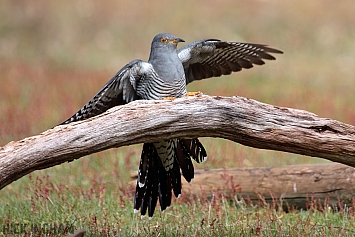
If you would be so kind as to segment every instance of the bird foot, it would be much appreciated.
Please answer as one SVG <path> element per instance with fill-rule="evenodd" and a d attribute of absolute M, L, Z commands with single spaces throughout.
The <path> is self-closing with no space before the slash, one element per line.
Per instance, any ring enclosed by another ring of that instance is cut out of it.
<path fill-rule="evenodd" d="M 199 91 L 195 92 L 189 92 L 185 95 L 187 96 L 191 96 L 202 95 L 203 93 Z"/>
<path fill-rule="evenodd" d="M 175 97 L 164 97 L 163 100 L 168 100 L 172 101 L 176 99 Z"/>

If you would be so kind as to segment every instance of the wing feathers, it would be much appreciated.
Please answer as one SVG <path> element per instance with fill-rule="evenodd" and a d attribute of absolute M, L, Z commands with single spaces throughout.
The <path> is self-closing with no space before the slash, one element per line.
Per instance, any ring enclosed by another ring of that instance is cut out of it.
<path fill-rule="evenodd" d="M 275 60 L 275 57 L 269 53 L 282 53 L 282 51 L 276 49 L 270 48 L 265 45 L 233 42 L 226 42 L 213 39 L 207 39 L 193 42 L 185 46 L 178 50 L 178 55 L 185 69 L 186 79 L 187 84 L 195 80 L 199 80 L 212 77 L 218 77 L 222 75 L 227 75 L 241 70 L 251 68 L 255 65 L 262 65 L 266 63 L 262 60 Z"/>
<path fill-rule="evenodd" d="M 145 77 L 148 74 L 152 73 L 153 69 L 152 65 L 148 63 L 144 62 L 140 60 L 133 60 L 116 73 L 116 75 L 108 81 L 100 91 L 86 104 L 76 113 L 71 117 L 62 123 L 60 124 L 65 124 L 76 121 L 87 119 L 93 117 L 102 113 L 115 106 L 125 104 L 134 100 L 139 99 L 136 93 L 136 84 L 140 79 Z"/>

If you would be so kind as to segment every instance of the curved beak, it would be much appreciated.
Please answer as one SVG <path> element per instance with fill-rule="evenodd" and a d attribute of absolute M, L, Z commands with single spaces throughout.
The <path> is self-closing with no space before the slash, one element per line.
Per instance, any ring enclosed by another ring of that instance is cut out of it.
<path fill-rule="evenodd" d="M 177 42 L 184 42 L 186 41 L 181 38 L 176 38 Z"/>
<path fill-rule="evenodd" d="M 174 39 L 170 41 L 169 40 L 169 44 L 175 44 L 176 45 L 180 42 L 186 42 L 182 39 L 180 38 L 176 38 Z"/>

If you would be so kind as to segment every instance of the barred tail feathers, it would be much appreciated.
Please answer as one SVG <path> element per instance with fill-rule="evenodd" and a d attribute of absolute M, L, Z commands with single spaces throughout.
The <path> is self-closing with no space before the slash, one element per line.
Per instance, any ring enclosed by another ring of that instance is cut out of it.
<path fill-rule="evenodd" d="M 179 166 L 177 164 L 171 165 L 172 169 L 166 171 L 166 167 L 163 164 L 153 143 L 145 143 L 143 146 L 137 181 L 135 197 L 134 198 L 134 211 L 138 212 L 140 208 L 141 216 L 145 216 L 148 210 L 148 216 L 152 217 L 154 213 L 158 198 L 162 211 L 166 210 L 171 204 L 172 190 L 174 190 L 174 194 L 177 196 L 181 194 L 181 178 Z"/>
<path fill-rule="evenodd" d="M 158 198 L 158 184 L 159 186 L 158 179 L 158 173 L 153 171 L 157 169 L 157 161 L 159 158 L 156 153 L 157 152 L 154 152 L 151 160 L 150 167 L 150 172 L 148 172 L 147 180 L 146 185 L 146 190 L 141 207 L 141 215 L 144 217 L 148 208 L 148 216 L 151 217 L 153 216 L 156 206 Z M 153 145 L 151 143 L 150 146 L 154 149 Z"/>
<path fill-rule="evenodd" d="M 194 159 L 197 163 L 201 163 L 206 161 L 207 159 L 207 153 L 205 149 L 201 143 L 198 139 L 199 138 L 196 138 L 192 139 L 177 139 L 186 155 Z"/>
<path fill-rule="evenodd" d="M 183 139 L 167 140 L 155 143 L 145 143 L 143 147 L 139 169 L 135 195 L 134 200 L 134 208 L 136 213 L 140 210 L 142 217 L 148 212 L 149 217 L 153 216 L 157 201 L 159 199 L 160 206 L 162 211 L 166 210 L 171 204 L 172 190 L 177 198 L 179 198 L 181 194 L 181 173 L 187 181 L 190 182 L 194 179 L 194 168 L 192 163 L 192 159 L 196 160 L 199 163 L 205 161 L 207 157 L 207 154 L 204 148 L 197 138 L 193 139 Z"/>
<path fill-rule="evenodd" d="M 148 176 L 152 176 L 154 172 L 153 168 L 153 162 L 155 155 L 156 157 L 156 152 L 154 146 L 150 143 L 145 143 L 143 146 L 141 158 L 138 172 L 138 176 L 136 188 L 136 191 L 134 199 L 134 208 L 135 212 L 138 212 L 140 208 L 142 213 L 143 209 L 143 204 L 145 196 L 149 196 L 148 193 L 152 191 L 151 190 L 147 190 L 149 186 L 153 184 L 152 182 L 153 180 Z"/>
<path fill-rule="evenodd" d="M 178 141 L 177 144 L 176 154 L 179 166 L 186 181 L 190 183 L 193 180 L 194 176 L 194 167 L 191 160 L 187 150 L 185 150 L 183 144 L 182 146 L 180 141 Z"/>

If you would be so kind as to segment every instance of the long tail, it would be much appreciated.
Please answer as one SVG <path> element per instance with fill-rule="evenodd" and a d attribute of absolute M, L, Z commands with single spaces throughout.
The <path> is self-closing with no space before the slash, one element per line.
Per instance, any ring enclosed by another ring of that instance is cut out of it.
<path fill-rule="evenodd" d="M 166 158 L 162 158 L 161 147 L 156 148 L 156 143 L 145 143 L 143 146 L 141 158 L 138 173 L 138 178 L 136 187 L 136 191 L 134 199 L 134 209 L 136 213 L 140 210 L 142 216 L 144 216 L 148 209 L 148 216 L 153 217 L 158 198 L 162 211 L 166 210 L 171 205 L 172 189 L 176 198 L 179 198 L 181 194 L 181 176 L 180 169 L 187 182 L 191 182 L 194 177 L 194 169 L 191 158 L 195 160 L 198 163 L 205 161 L 207 158 L 207 154 L 203 146 L 196 137 L 195 139 L 183 139 L 171 140 L 165 141 L 169 144 L 165 147 L 172 150 L 167 151 L 168 155 L 172 151 L 172 157 L 171 164 L 167 165 L 166 162 Z"/>

